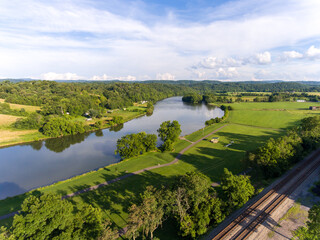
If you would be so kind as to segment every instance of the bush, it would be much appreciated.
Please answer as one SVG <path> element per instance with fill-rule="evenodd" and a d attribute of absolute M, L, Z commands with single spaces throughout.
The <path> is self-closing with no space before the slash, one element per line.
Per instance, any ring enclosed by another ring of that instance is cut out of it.
<path fill-rule="evenodd" d="M 64 118 L 60 117 L 54 117 L 49 120 L 43 127 L 43 133 L 48 136 L 53 137 L 61 137 L 59 136 L 74 134 L 81 133 L 85 132 L 85 128 L 82 122 L 73 122 L 69 121 Z"/>
<path fill-rule="evenodd" d="M 39 129 L 43 126 L 44 122 L 44 119 L 42 115 L 35 113 L 33 113 L 28 116 L 29 117 L 23 118 L 19 118 L 14 124 L 13 122 L 13 127 L 19 129 Z"/>

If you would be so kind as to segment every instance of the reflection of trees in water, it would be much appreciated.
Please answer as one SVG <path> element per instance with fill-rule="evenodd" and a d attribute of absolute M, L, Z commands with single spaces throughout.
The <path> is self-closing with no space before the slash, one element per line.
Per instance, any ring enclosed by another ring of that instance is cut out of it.
<path fill-rule="evenodd" d="M 146 116 L 148 116 L 148 117 L 153 115 L 153 111 L 152 112 L 148 112 L 147 111 Z"/>
<path fill-rule="evenodd" d="M 85 140 L 86 137 L 89 136 L 90 133 L 82 133 L 84 134 L 79 134 L 66 136 L 59 138 L 47 139 L 45 142 L 45 144 L 46 148 L 57 153 L 62 152 L 66 149 L 70 147 L 71 145 L 79 143 Z"/>
<path fill-rule="evenodd" d="M 102 130 L 98 130 L 95 132 L 95 136 L 98 137 L 103 137 L 103 131 Z"/>
<path fill-rule="evenodd" d="M 114 126 L 113 126 L 109 128 L 109 131 L 112 131 L 117 132 L 121 130 L 124 126 L 124 124 L 119 124 Z"/>
<path fill-rule="evenodd" d="M 43 144 L 43 142 L 41 141 L 37 141 L 29 143 L 27 145 L 31 146 L 33 149 L 38 151 L 42 148 Z"/>

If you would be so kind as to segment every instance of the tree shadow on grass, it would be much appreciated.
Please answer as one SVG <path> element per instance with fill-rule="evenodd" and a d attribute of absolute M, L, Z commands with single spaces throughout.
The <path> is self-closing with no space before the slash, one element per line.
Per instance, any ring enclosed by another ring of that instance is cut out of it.
<path fill-rule="evenodd" d="M 104 214 L 114 222 L 117 226 L 121 229 L 126 221 L 125 217 L 128 212 L 131 205 L 139 202 L 140 196 L 148 185 L 152 185 L 156 187 L 166 186 L 172 182 L 174 178 L 164 176 L 153 172 L 148 171 L 138 175 L 134 175 L 127 178 L 85 193 L 79 195 L 74 197 L 79 199 L 84 202 L 90 204 L 103 210 Z M 75 192 L 88 187 L 88 185 L 80 185 L 75 187 L 69 188 L 74 192 Z M 75 200 L 69 199 L 72 201 L 77 201 Z"/>
<path fill-rule="evenodd" d="M 235 174 L 239 174 L 245 170 L 245 166 L 242 161 L 245 157 L 247 151 L 253 151 L 264 144 L 270 137 L 276 138 L 282 134 L 280 133 L 275 133 L 267 131 L 262 131 L 263 135 L 257 136 L 246 134 L 223 132 L 218 132 L 214 135 L 220 137 L 220 142 L 217 144 L 209 143 L 204 145 L 200 145 L 196 146 L 191 150 L 185 153 L 181 156 L 180 160 L 193 166 L 197 170 L 201 172 L 210 177 L 212 181 L 220 181 L 220 177 L 222 176 L 224 168 L 227 168 Z M 231 141 L 235 141 L 227 147 L 225 146 L 230 143 Z"/>

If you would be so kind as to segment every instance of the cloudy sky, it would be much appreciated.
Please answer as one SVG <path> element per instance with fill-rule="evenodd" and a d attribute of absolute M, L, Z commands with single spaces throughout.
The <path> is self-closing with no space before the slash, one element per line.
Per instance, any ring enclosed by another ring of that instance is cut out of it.
<path fill-rule="evenodd" d="M 97 80 L 119 79 L 124 80 L 145 80 L 149 79 L 168 80 L 190 79 L 199 80 L 207 79 L 230 80 L 320 80 L 320 0 L 157 0 L 4 0 L 0 0 L 0 78 L 22 78 L 29 77 L 38 79 L 57 80 L 61 79 L 70 80 L 84 79 Z"/>

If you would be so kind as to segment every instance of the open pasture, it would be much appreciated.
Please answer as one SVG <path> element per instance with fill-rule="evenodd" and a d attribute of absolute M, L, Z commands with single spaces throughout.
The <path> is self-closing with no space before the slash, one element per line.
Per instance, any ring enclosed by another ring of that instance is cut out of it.
<path fill-rule="evenodd" d="M 320 111 L 315 111 L 309 110 L 309 106 L 320 106 L 320 103 L 314 103 L 306 102 L 302 103 L 292 102 L 261 102 L 257 103 L 253 102 L 248 102 L 246 103 L 235 103 L 230 105 L 235 109 L 230 112 L 229 122 L 234 123 L 255 126 L 278 129 L 282 128 L 282 129 L 296 125 L 301 119 L 309 116 L 313 116 L 320 113 Z"/>
<path fill-rule="evenodd" d="M 22 117 L 12 116 L 13 115 L 0 114 L 0 127 L 7 126 L 13 123 L 19 118 L 20 118 Z"/>
<path fill-rule="evenodd" d="M 34 112 L 41 109 L 40 108 L 39 106 L 35 106 L 25 105 L 17 104 L 7 103 L 10 105 L 11 109 L 15 109 L 20 110 L 22 108 L 23 108 L 28 112 Z M 0 99 L 0 103 L 5 103 L 5 99 Z"/>

